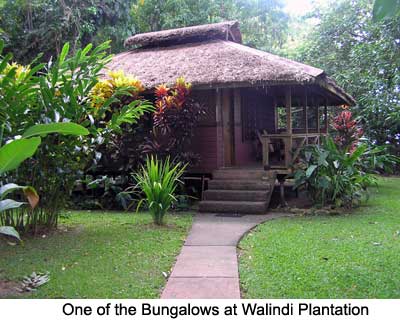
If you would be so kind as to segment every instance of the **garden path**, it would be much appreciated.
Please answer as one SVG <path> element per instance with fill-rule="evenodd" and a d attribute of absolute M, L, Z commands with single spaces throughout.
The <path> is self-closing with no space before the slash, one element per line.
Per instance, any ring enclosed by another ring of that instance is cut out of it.
<path fill-rule="evenodd" d="M 197 214 L 194 221 L 193 225 L 174 267 L 163 292 L 161 298 L 171 299 L 175 298 L 184 299 L 209 299 L 222 298 L 231 299 L 240 298 L 240 292 L 239 277 L 237 257 L 237 245 L 243 235 L 258 224 L 268 220 L 289 215 L 281 213 L 270 213 L 263 215 L 244 215 L 240 216 L 211 214 Z"/>

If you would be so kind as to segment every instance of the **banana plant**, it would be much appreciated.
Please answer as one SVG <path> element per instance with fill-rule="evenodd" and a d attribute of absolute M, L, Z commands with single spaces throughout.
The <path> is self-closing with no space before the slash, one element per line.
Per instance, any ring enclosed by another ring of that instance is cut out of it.
<path fill-rule="evenodd" d="M 24 161 L 34 155 L 41 142 L 41 137 L 54 133 L 79 136 L 88 135 L 89 131 L 80 125 L 73 123 L 51 123 L 49 124 L 40 124 L 32 126 L 25 131 L 20 139 L 14 140 L 0 148 L 0 175 L 17 168 Z M 0 213 L 10 209 L 18 208 L 28 203 L 5 198 L 9 194 L 18 190 L 23 192 L 31 208 L 34 209 L 37 205 L 39 201 L 39 197 L 35 189 L 30 186 L 21 186 L 13 183 L 9 183 L 0 187 Z M 20 240 L 20 235 L 13 227 L 7 226 L 0 226 L 0 234 L 13 237 Z"/>

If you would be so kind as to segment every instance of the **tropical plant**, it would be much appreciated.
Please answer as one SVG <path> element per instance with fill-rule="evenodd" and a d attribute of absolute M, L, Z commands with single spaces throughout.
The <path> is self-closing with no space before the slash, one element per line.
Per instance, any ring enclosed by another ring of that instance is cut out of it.
<path fill-rule="evenodd" d="M 323 141 L 322 145 L 313 145 L 307 146 L 303 149 L 300 161 L 296 166 L 294 177 L 295 181 L 294 188 L 305 187 L 312 199 L 314 204 L 322 206 L 331 205 L 350 208 L 358 204 L 366 193 L 367 187 L 375 181 L 374 177 L 364 171 L 361 162 L 362 157 L 367 149 L 367 145 L 360 145 L 351 153 L 340 149 L 331 137 L 326 137 Z"/>
<path fill-rule="evenodd" d="M 43 52 L 43 58 L 46 62 L 52 56 L 59 55 L 65 42 L 70 42 L 74 53 L 80 48 L 90 43 L 99 44 L 107 40 L 112 40 L 112 51 L 117 52 L 123 49 L 123 43 L 126 38 L 135 32 L 131 16 L 131 9 L 133 0 L 77 0 L 47 0 L 23 1 L 5 0 L 0 6 L 0 37 L 6 41 L 6 52 L 14 52 L 17 60 L 23 63 L 31 61 L 39 52 Z"/>
<path fill-rule="evenodd" d="M 191 84 L 185 82 L 183 77 L 177 79 L 175 85 L 170 88 L 165 85 L 159 85 L 155 90 L 155 94 L 156 98 L 155 103 L 156 110 L 153 114 L 153 129 L 145 141 L 141 148 L 145 154 L 154 154 L 161 158 L 170 157 L 179 162 L 188 163 L 192 165 L 196 164 L 199 160 L 199 156 L 191 151 L 189 147 L 190 141 L 194 134 L 194 129 L 198 124 L 201 117 L 204 113 L 204 109 L 201 105 L 190 98 Z"/>
<path fill-rule="evenodd" d="M 392 154 L 387 146 L 379 146 L 374 144 L 367 139 L 363 139 L 363 142 L 367 147 L 361 158 L 360 164 L 365 172 L 380 174 L 383 173 L 394 173 L 397 169 L 400 163 L 400 157 L 396 156 Z"/>
<path fill-rule="evenodd" d="M 187 165 L 180 165 L 182 163 L 172 164 L 168 157 L 164 160 L 158 160 L 157 157 L 151 156 L 146 159 L 145 165 L 136 173 L 134 175 L 138 187 L 145 196 L 145 197 L 138 202 L 137 211 L 143 203 L 145 203 L 153 218 L 154 223 L 158 225 L 162 225 L 164 221 L 164 217 L 167 212 L 176 198 L 174 194 L 179 183 L 181 183 L 179 179 L 182 175 Z"/>
<path fill-rule="evenodd" d="M 140 99 L 138 86 L 121 75 L 115 77 L 115 86 L 104 80 L 99 80 L 99 75 L 111 58 L 107 53 L 110 44 L 105 43 L 97 47 L 90 45 L 78 50 L 74 55 L 69 55 L 69 43 L 63 46 L 59 57 L 44 64 L 33 61 L 30 65 L 24 66 L 13 63 L 11 53 L 0 57 L 0 93 L 3 98 L 0 102 L 1 128 L 1 141 L 16 140 L 12 144 L 18 144 L 21 151 L 33 156 L 33 150 L 26 146 L 27 141 L 16 137 L 21 136 L 36 142 L 39 152 L 19 167 L 18 171 L 8 175 L 2 183 L 15 182 L 23 184 L 28 180 L 41 196 L 40 206 L 34 209 L 41 223 L 48 227 L 56 227 L 59 211 L 66 205 L 77 177 L 89 167 L 96 164 L 101 156 L 97 149 L 114 135 L 121 133 L 121 126 L 135 124 L 145 112 L 152 110 L 151 104 Z M 89 134 L 85 137 L 72 138 L 61 135 L 45 135 L 40 145 L 37 137 L 32 137 L 31 126 L 47 126 L 48 129 L 61 123 L 65 128 L 76 123 L 82 125 Z M 98 95 L 101 87 L 107 87 L 107 96 Z M 3 44 L 0 40 L 0 51 Z M 9 143 L 5 147 L 10 148 Z"/>
<path fill-rule="evenodd" d="M 352 152 L 356 148 L 359 141 L 363 134 L 363 131 L 356 120 L 352 118 L 352 113 L 348 110 L 343 110 L 335 117 L 333 121 L 332 126 L 335 132 L 335 142 L 339 148 L 346 152 Z"/>
<path fill-rule="evenodd" d="M 332 2 L 327 6 L 317 7 L 310 17 L 318 19 L 319 23 L 313 26 L 306 38 L 297 49 L 294 58 L 302 62 L 308 63 L 323 69 L 329 74 L 348 92 L 354 96 L 358 103 L 352 110 L 354 116 L 359 119 L 366 137 L 378 145 L 389 145 L 388 151 L 396 155 L 400 155 L 400 93 L 398 89 L 400 85 L 400 48 L 399 44 L 400 34 L 400 14 L 397 8 L 391 5 L 398 0 L 375 0 L 376 14 L 378 6 L 383 8 L 382 14 L 390 12 L 385 19 L 372 20 L 373 0 L 359 0 L 351 1 L 341 0 Z"/>
<path fill-rule="evenodd" d="M 56 123 L 50 124 L 36 125 L 31 127 L 23 134 L 21 139 L 12 141 L 0 148 L 0 177 L 7 172 L 15 169 L 19 167 L 21 163 L 33 155 L 38 148 L 41 142 L 41 137 L 54 133 L 73 135 L 87 135 L 89 132 L 82 126 L 72 123 Z M 29 214 L 25 217 L 31 223 L 24 223 L 25 216 L 24 211 L 18 211 L 25 203 L 5 198 L 8 194 L 18 190 L 22 190 L 29 203 L 31 210 L 35 209 L 39 201 L 39 197 L 35 189 L 30 186 L 21 186 L 14 183 L 8 183 L 0 187 L 0 234 L 14 237 L 20 240 L 19 234 L 15 228 L 22 229 L 22 227 L 31 226 L 36 227 L 37 220 L 34 214 Z M 13 211 L 17 211 L 17 217 L 16 218 Z"/>

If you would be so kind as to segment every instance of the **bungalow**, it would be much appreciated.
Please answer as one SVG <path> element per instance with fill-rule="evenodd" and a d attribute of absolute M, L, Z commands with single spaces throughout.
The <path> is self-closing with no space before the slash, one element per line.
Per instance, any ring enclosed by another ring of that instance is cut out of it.
<path fill-rule="evenodd" d="M 134 35 L 126 40 L 125 46 L 132 49 L 114 57 L 108 68 L 114 70 L 123 70 L 128 74 L 134 74 L 149 89 L 161 84 L 173 84 L 178 77 L 182 76 L 193 85 L 193 96 L 206 107 L 206 115 L 197 129 L 192 145 L 201 158 L 200 165 L 190 171 L 201 174 L 212 174 L 213 180 L 208 183 L 209 190 L 204 193 L 204 199 L 200 206 L 201 211 L 260 213 L 264 211 L 268 205 L 275 175 L 286 176 L 304 144 L 319 143 L 320 137 L 328 133 L 327 107 L 354 104 L 354 99 L 342 89 L 322 70 L 243 45 L 238 21 L 224 22 Z"/>

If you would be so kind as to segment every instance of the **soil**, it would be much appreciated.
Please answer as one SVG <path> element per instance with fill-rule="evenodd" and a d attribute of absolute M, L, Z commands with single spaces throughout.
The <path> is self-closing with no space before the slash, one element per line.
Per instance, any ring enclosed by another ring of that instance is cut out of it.
<path fill-rule="evenodd" d="M 17 289 L 17 288 L 19 285 L 19 283 L 15 281 L 3 280 L 0 279 L 0 298 L 2 298 L 20 296 L 21 294 Z"/>

